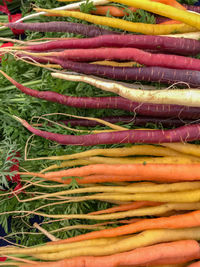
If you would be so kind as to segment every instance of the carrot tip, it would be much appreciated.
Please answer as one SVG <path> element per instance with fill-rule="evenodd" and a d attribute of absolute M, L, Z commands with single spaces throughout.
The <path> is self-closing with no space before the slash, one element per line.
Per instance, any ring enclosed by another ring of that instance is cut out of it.
<path fill-rule="evenodd" d="M 13 118 L 18 121 L 22 124 L 24 124 L 24 120 L 14 115 L 13 114 Z"/>

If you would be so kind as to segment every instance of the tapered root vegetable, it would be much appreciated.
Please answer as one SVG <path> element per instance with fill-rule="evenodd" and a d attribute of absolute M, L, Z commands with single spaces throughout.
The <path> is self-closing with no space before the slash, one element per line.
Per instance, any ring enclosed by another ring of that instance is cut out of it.
<path fill-rule="evenodd" d="M 179 262 L 186 260 L 188 261 L 200 258 L 199 257 L 199 244 L 194 240 L 183 240 L 167 243 L 158 244 L 121 253 L 109 256 L 95 257 L 90 256 L 86 257 L 78 257 L 70 259 L 60 260 L 62 261 L 41 263 L 35 266 L 49 267 L 47 266 L 58 267 L 62 266 L 69 267 L 90 267 L 94 266 L 99 267 L 103 266 L 108 267 L 126 266 L 131 266 L 146 265 L 150 266 L 152 262 L 157 262 L 160 260 L 165 260 L 169 262 L 174 260 L 174 258 L 179 258 Z M 25 265 L 25 267 L 32 267 L 29 265 Z"/>
<path fill-rule="evenodd" d="M 110 60 L 129 61 L 133 60 L 143 65 L 148 66 L 156 66 L 168 68 L 188 70 L 193 70 L 200 71 L 200 60 L 198 59 L 185 57 L 181 56 L 161 54 L 157 54 L 146 52 L 142 50 L 134 48 L 96 48 L 92 49 L 70 49 L 59 52 L 43 53 L 38 54 L 44 56 L 52 56 L 61 59 L 76 61 L 82 61 L 87 62 L 85 61 L 106 60 Z M 34 56 L 37 56 L 37 54 L 30 53 Z"/>
<path fill-rule="evenodd" d="M 60 21 L 56 21 L 52 22 L 34 23 L 9 23 L 5 26 L 14 29 L 20 29 L 39 32 L 65 32 L 84 35 L 82 36 L 93 37 L 103 35 L 117 34 L 117 32 L 106 30 L 97 26 L 77 23 L 68 22 Z M 46 46 L 45 42 L 44 44 L 43 43 L 44 47 Z M 62 45 L 61 41 L 60 44 L 61 45 Z M 62 41 L 63 42 L 65 43 L 65 41 Z"/>
<path fill-rule="evenodd" d="M 185 156 L 185 154 L 183 154 L 172 149 L 164 147 L 151 145 L 133 145 L 135 146 L 118 148 L 91 149 L 83 152 L 71 154 L 69 155 L 64 155 L 56 156 L 44 157 L 36 158 L 39 160 L 47 159 L 50 160 L 65 160 L 76 159 L 94 156 L 101 155 L 105 157 L 117 157 L 121 156 L 121 157 L 137 155 L 160 156 L 165 156 L 176 157 Z M 168 144 L 163 144 L 166 145 Z"/>
<path fill-rule="evenodd" d="M 199 41 L 191 39 L 183 38 L 179 38 L 159 36 L 132 35 L 121 35 L 118 34 L 114 35 L 105 35 L 92 38 L 72 39 L 68 40 L 56 41 L 52 41 L 38 45 L 15 47 L 17 49 L 36 51 L 40 52 L 45 51 L 49 51 L 62 48 L 63 49 L 77 48 L 78 49 L 85 48 L 83 49 L 89 48 L 110 47 L 131 47 L 141 49 L 145 49 L 154 50 L 158 51 L 184 55 L 194 55 L 200 53 L 200 46 Z M 20 23 L 20 28 L 25 25 L 29 26 L 29 24 Z M 10 25 L 17 27 L 18 23 L 15 23 Z M 86 25 L 82 24 L 78 24 L 78 26 L 85 27 Z M 37 23 L 34 23 L 34 26 L 37 26 Z M 70 29 L 74 29 L 71 26 Z M 92 31 L 87 31 L 88 32 L 94 32 Z"/>
<path fill-rule="evenodd" d="M 175 31 L 180 32 L 178 33 L 193 32 L 198 31 L 198 30 L 195 26 L 193 27 L 190 26 L 185 24 L 167 25 L 150 24 L 140 23 L 135 23 L 127 21 L 121 19 L 105 17 L 103 18 L 100 16 L 92 15 L 75 11 L 60 11 L 45 9 L 36 8 L 34 9 L 38 12 L 45 12 L 49 15 L 62 16 L 69 16 L 87 21 L 95 24 L 104 25 L 119 29 L 126 30 L 124 31 L 136 32 L 149 35 L 154 35 L 169 34 L 174 32 Z"/>
<path fill-rule="evenodd" d="M 78 145 L 87 146 L 101 144 L 131 143 L 148 143 L 157 144 L 164 143 L 179 142 L 183 141 L 184 142 L 191 141 L 200 140 L 200 124 L 189 125 L 170 130 L 128 130 L 109 132 L 76 136 L 72 135 L 67 135 L 49 132 L 40 130 L 33 127 L 26 121 L 13 115 L 13 118 L 17 120 L 26 128 L 31 132 L 36 135 L 52 141 L 54 141 L 60 144 L 67 145 Z"/>
<path fill-rule="evenodd" d="M 104 210 L 100 210 L 92 212 L 91 212 L 88 214 L 95 215 L 104 214 L 108 213 L 112 213 L 122 211 L 131 210 L 139 208 L 146 206 L 155 206 L 160 205 L 162 204 L 158 202 L 142 201 L 136 201 L 138 202 L 134 202 L 129 204 L 124 204 L 110 208 Z M 69 242 L 71 242 L 70 240 Z"/>
<path fill-rule="evenodd" d="M 76 242 L 68 244 L 62 244 L 53 246 L 49 245 L 44 245 L 31 248 L 20 248 L 12 247 L 0 249 L 0 254 L 2 254 L 6 252 L 8 254 L 20 254 L 22 253 L 26 255 L 35 254 L 45 253 L 49 253 L 58 252 L 70 249 L 75 249 L 80 247 L 84 245 L 86 247 L 96 246 L 97 245 L 102 246 L 106 246 L 110 244 L 114 244 L 116 242 L 121 240 L 125 238 L 126 237 L 121 236 L 120 237 L 108 238 L 100 238 L 97 240 L 87 240 L 79 242 Z"/>
<path fill-rule="evenodd" d="M 121 158 L 114 157 L 116 158 L 104 157 L 89 157 L 81 159 L 69 161 L 65 161 L 60 164 L 55 164 L 48 167 L 42 170 L 42 172 L 50 171 L 51 170 L 80 165 L 99 164 L 148 164 L 152 163 L 157 164 L 185 164 L 200 163 L 200 158 L 192 158 L 186 156 L 184 157 L 149 157 L 129 158 Z"/>
<path fill-rule="evenodd" d="M 187 265 L 187 267 L 199 267 L 200 265 L 200 261 L 197 261 L 191 264 Z"/>
<path fill-rule="evenodd" d="M 168 128 L 177 127 L 182 126 L 188 124 L 198 123 L 197 121 L 189 120 L 183 119 L 185 120 L 175 119 L 164 119 L 152 117 L 146 117 L 140 116 L 132 117 L 126 116 L 123 116 L 119 117 L 107 117 L 99 118 L 112 123 L 129 123 L 134 126 L 145 126 L 148 124 L 154 124 L 158 126 L 162 126 Z M 86 120 L 80 119 L 68 119 L 70 120 L 65 120 L 59 121 L 66 125 L 70 125 L 72 127 L 76 126 L 93 127 L 94 127 L 101 124 L 100 123 L 93 121 Z"/>
<path fill-rule="evenodd" d="M 165 214 L 168 212 L 174 211 L 199 210 L 200 208 L 200 202 L 195 202 L 197 203 L 168 203 L 154 207 L 150 207 L 140 208 L 139 209 L 120 212 L 108 214 L 95 215 L 85 214 L 72 214 L 68 215 L 64 214 L 49 214 L 34 212 L 33 210 L 32 214 L 33 214 L 45 217 L 57 219 L 77 219 L 98 220 L 109 220 L 120 219 L 128 217 L 132 217 L 151 216 L 156 216 Z M 32 201 L 32 199 L 29 200 Z"/>
<path fill-rule="evenodd" d="M 191 120 L 169 119 L 164 119 L 151 117 L 135 116 L 136 117 L 130 116 L 120 116 L 116 117 L 107 117 L 99 118 L 112 123 L 129 123 L 134 126 L 145 126 L 152 123 L 158 126 L 163 125 L 161 126 L 169 128 L 172 127 L 177 127 L 182 126 L 186 124 L 199 123 Z M 70 125 L 72 127 L 76 126 L 93 127 L 94 127 L 101 124 L 100 123 L 93 121 L 82 119 L 68 119 L 70 120 L 65 120 L 59 121 L 66 125 Z"/>
<path fill-rule="evenodd" d="M 84 82 L 92 85 L 103 90 L 112 92 L 130 100 L 135 101 L 150 103 L 175 104 L 179 105 L 194 106 L 200 106 L 200 101 L 197 100 L 200 96 L 200 90 L 196 89 L 184 89 L 180 90 L 176 89 L 160 90 L 149 90 L 151 91 L 143 90 L 139 90 L 127 87 L 109 80 L 108 81 L 88 76 L 74 75 L 70 75 L 58 73 L 52 73 L 52 76 L 56 78 L 68 80 L 73 81 Z M 149 67 L 145 68 L 137 68 L 142 75 L 146 75 L 145 70 L 151 71 L 152 75 L 157 69 L 157 74 L 163 76 L 167 74 L 166 70 L 170 70 L 169 71 L 168 75 L 171 71 L 175 73 L 183 71 L 179 70 L 175 71 L 171 69 L 160 68 L 156 67 Z M 195 75 L 199 76 L 200 80 L 200 72 L 196 71 L 187 71 L 187 74 Z M 91 66 L 91 64 L 74 62 L 70 65 L 77 64 L 86 64 Z M 128 69 L 134 72 L 136 68 Z M 111 78 L 116 78 L 114 72 L 112 76 Z M 75 68 L 72 70 L 80 71 L 80 69 Z M 111 68 L 107 66 L 103 66 L 103 68 Z M 102 73 L 98 73 L 98 75 L 105 75 Z M 117 69 L 122 71 L 123 68 L 119 68 Z M 177 81 L 175 77 L 173 79 Z M 97 67 L 102 67 L 101 65 Z M 116 67 L 112 67 L 113 69 Z M 119 75 L 117 78 L 119 79 Z"/>
<path fill-rule="evenodd" d="M 105 193 L 90 195 L 92 196 L 74 197 L 74 200 L 75 198 L 78 203 L 78 201 L 93 200 L 109 200 L 130 201 L 151 201 L 175 203 L 181 202 L 179 203 L 190 202 L 199 202 L 200 200 L 200 189 L 196 189 L 198 190 L 183 191 L 179 192 L 153 193 L 138 193 L 132 194 L 112 193 Z"/>
<path fill-rule="evenodd" d="M 149 229 L 171 228 L 173 229 L 189 227 L 193 227 L 200 226 L 200 213 L 199 211 L 195 211 L 193 212 L 167 217 L 154 218 L 150 219 L 144 219 L 129 225 L 120 226 L 112 229 L 108 229 L 97 231 L 92 232 L 69 238 L 62 240 L 48 243 L 51 244 L 61 244 L 80 241 L 83 240 L 100 238 L 105 237 L 110 237 L 122 235 L 132 234 L 141 231 Z"/>
<path fill-rule="evenodd" d="M 200 17 L 196 14 L 183 10 L 178 9 L 174 7 L 160 3 L 158 3 L 146 0 L 142 1 L 138 0 L 115 0 L 112 2 L 115 2 L 143 9 L 147 11 L 152 12 L 159 15 L 170 18 L 174 20 L 180 21 L 197 28 L 200 29 Z"/>
<path fill-rule="evenodd" d="M 147 230 L 136 235 L 130 237 L 124 236 L 125 238 L 114 243 L 109 244 L 106 246 L 92 246 L 84 247 L 84 245 L 73 249 L 67 250 L 62 251 L 54 253 L 46 253 L 34 254 L 34 257 L 44 260 L 59 260 L 73 257 L 82 256 L 98 256 L 111 255 L 117 253 L 129 251 L 138 248 L 165 242 L 176 241 L 185 239 L 189 239 L 200 240 L 200 227 L 194 227 L 195 228 L 170 229 L 163 229 Z M 198 250 L 199 252 L 199 245 Z M 81 241 L 84 242 L 86 241 Z"/>
<path fill-rule="evenodd" d="M 131 12 L 135 12 L 137 9 L 133 7 L 128 8 L 124 9 L 126 8 L 115 7 L 117 6 L 105 5 L 107 6 L 96 6 L 94 11 L 93 9 L 90 13 L 97 15 L 102 15 L 106 16 L 106 15 L 108 11 L 110 15 L 116 17 L 122 17 L 129 14 Z"/>
<path fill-rule="evenodd" d="M 188 154 L 195 156 L 200 157 L 200 145 L 191 144 L 187 143 L 173 143 L 173 145 L 171 144 L 161 144 L 164 145 L 166 147 L 170 148 L 176 151 L 181 153 Z"/>
<path fill-rule="evenodd" d="M 67 96 L 59 94 L 55 92 L 49 91 L 37 91 L 26 87 L 20 84 L 14 80 L 2 71 L 0 73 L 3 75 L 14 85 L 21 91 L 26 94 L 31 96 L 47 100 L 47 101 L 56 102 L 61 104 L 75 107 L 80 108 L 101 108 L 120 109 L 125 110 L 139 114 L 145 116 L 145 115 L 149 116 L 166 117 L 168 118 L 171 117 L 183 119 L 196 119 L 200 118 L 200 107 L 192 107 L 177 105 L 173 105 L 167 104 L 169 105 L 159 104 L 150 104 L 135 102 L 133 102 L 127 99 L 120 97 L 79 97 Z M 57 74 L 52 74 L 55 76 Z M 106 80 L 103 81 L 107 82 Z"/>
<path fill-rule="evenodd" d="M 120 176 L 129 176 L 137 178 L 139 180 L 166 181 L 164 180 L 171 181 L 175 180 L 187 181 L 192 180 L 190 181 L 200 180 L 200 164 L 187 164 L 183 165 L 175 164 L 177 165 L 171 164 L 140 164 L 120 165 L 96 164 L 94 165 L 86 166 L 70 169 L 52 172 L 46 173 L 45 174 L 25 172 L 20 174 L 32 175 L 43 178 L 50 179 L 48 178 L 75 177 L 82 177 L 91 175 L 95 174 L 96 175 L 111 175 L 114 177 L 115 175 Z"/>

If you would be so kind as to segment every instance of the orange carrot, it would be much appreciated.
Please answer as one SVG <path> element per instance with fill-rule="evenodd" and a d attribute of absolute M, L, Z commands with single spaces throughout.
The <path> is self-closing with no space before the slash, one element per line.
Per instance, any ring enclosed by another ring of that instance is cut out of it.
<path fill-rule="evenodd" d="M 128 204 L 121 205 L 107 209 L 103 210 L 101 210 L 89 213 L 90 214 L 96 215 L 99 214 L 112 213 L 120 211 L 125 211 L 135 209 L 146 206 L 154 206 L 162 204 L 160 202 L 144 201 L 138 201 L 136 202 L 135 202 Z"/>
<path fill-rule="evenodd" d="M 168 20 L 166 21 L 158 24 L 162 25 L 175 24 L 180 24 L 181 22 L 180 21 L 172 20 Z"/>
<path fill-rule="evenodd" d="M 162 3 L 168 5 L 175 7 L 178 9 L 187 10 L 186 7 L 185 7 L 175 0 L 152 0 L 150 1 Z"/>
<path fill-rule="evenodd" d="M 148 163 L 150 164 L 114 164 L 116 165 L 108 164 L 97 164 L 80 167 L 52 172 L 44 173 L 20 172 L 17 174 L 26 175 L 31 175 L 47 179 L 67 177 L 82 177 L 91 175 L 95 174 L 126 176 L 131 176 L 136 179 L 142 180 L 163 181 L 172 181 L 176 180 L 187 181 L 200 180 L 200 164 L 158 164 L 154 164 Z"/>
<path fill-rule="evenodd" d="M 132 224 L 120 226 L 115 228 L 96 231 L 88 233 L 74 237 L 62 240 L 51 242 L 49 243 L 52 244 L 60 244 L 73 242 L 91 239 L 95 239 L 101 237 L 101 238 L 106 237 L 111 237 L 124 235 L 128 234 L 132 234 L 138 232 L 149 229 L 155 229 L 170 228 L 174 229 L 180 228 L 191 227 L 200 226 L 200 211 L 195 211 L 189 213 L 171 216 L 169 217 L 164 217 L 148 219 L 144 219 L 139 221 Z"/>
<path fill-rule="evenodd" d="M 187 266 L 189 267 L 200 267 L 200 261 L 198 261 L 191 264 Z"/>
<path fill-rule="evenodd" d="M 158 244 L 150 246 L 139 248 L 126 252 L 119 253 L 107 256 L 99 256 L 95 257 L 89 256 L 74 257 L 70 259 L 66 259 L 54 262 L 48 262 L 44 263 L 40 262 L 40 263 L 33 266 L 37 267 L 62 267 L 103 267 L 101 266 L 107 267 L 130 266 L 138 266 L 142 265 L 149 266 L 152 262 L 167 261 L 171 262 L 177 258 L 183 263 L 185 259 L 189 260 L 198 259 L 200 256 L 200 248 L 198 242 L 194 240 L 183 240 L 179 241 Z M 31 265 L 22 265 L 25 267 L 31 267 Z"/>
<path fill-rule="evenodd" d="M 93 14 L 98 15 L 106 15 L 109 11 L 109 14 L 115 17 L 122 17 L 128 14 L 127 9 L 121 8 L 114 6 L 109 5 L 105 6 L 96 6 L 96 9 L 90 12 Z M 135 12 L 137 9 L 133 7 L 128 7 L 129 10 L 133 12 Z"/>

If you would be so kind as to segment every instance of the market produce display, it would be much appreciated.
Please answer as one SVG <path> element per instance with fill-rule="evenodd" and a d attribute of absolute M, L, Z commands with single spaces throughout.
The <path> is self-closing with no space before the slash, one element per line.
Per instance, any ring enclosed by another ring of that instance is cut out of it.
<path fill-rule="evenodd" d="M 1 154 L 0 199 L 0 266 L 17 266 L 24 267 L 43 266 L 96 267 L 145 266 L 198 267 L 200 258 L 200 41 L 200 10 L 196 0 L 52 0 L 28 0 L 23 2 L 16 0 L 0 0 L 0 150 Z"/>

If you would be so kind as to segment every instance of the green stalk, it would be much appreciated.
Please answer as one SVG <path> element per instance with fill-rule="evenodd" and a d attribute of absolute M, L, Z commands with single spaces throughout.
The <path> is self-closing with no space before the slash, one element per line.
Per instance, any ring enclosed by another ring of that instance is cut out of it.
<path fill-rule="evenodd" d="M 42 80 L 34 80 L 36 81 L 32 81 L 24 83 L 22 84 L 25 86 L 30 86 L 40 84 L 42 83 Z M 12 86 L 8 86 L 4 88 L 0 88 L 0 92 L 3 92 L 12 90 L 16 88 L 14 85 L 10 85 Z"/>

